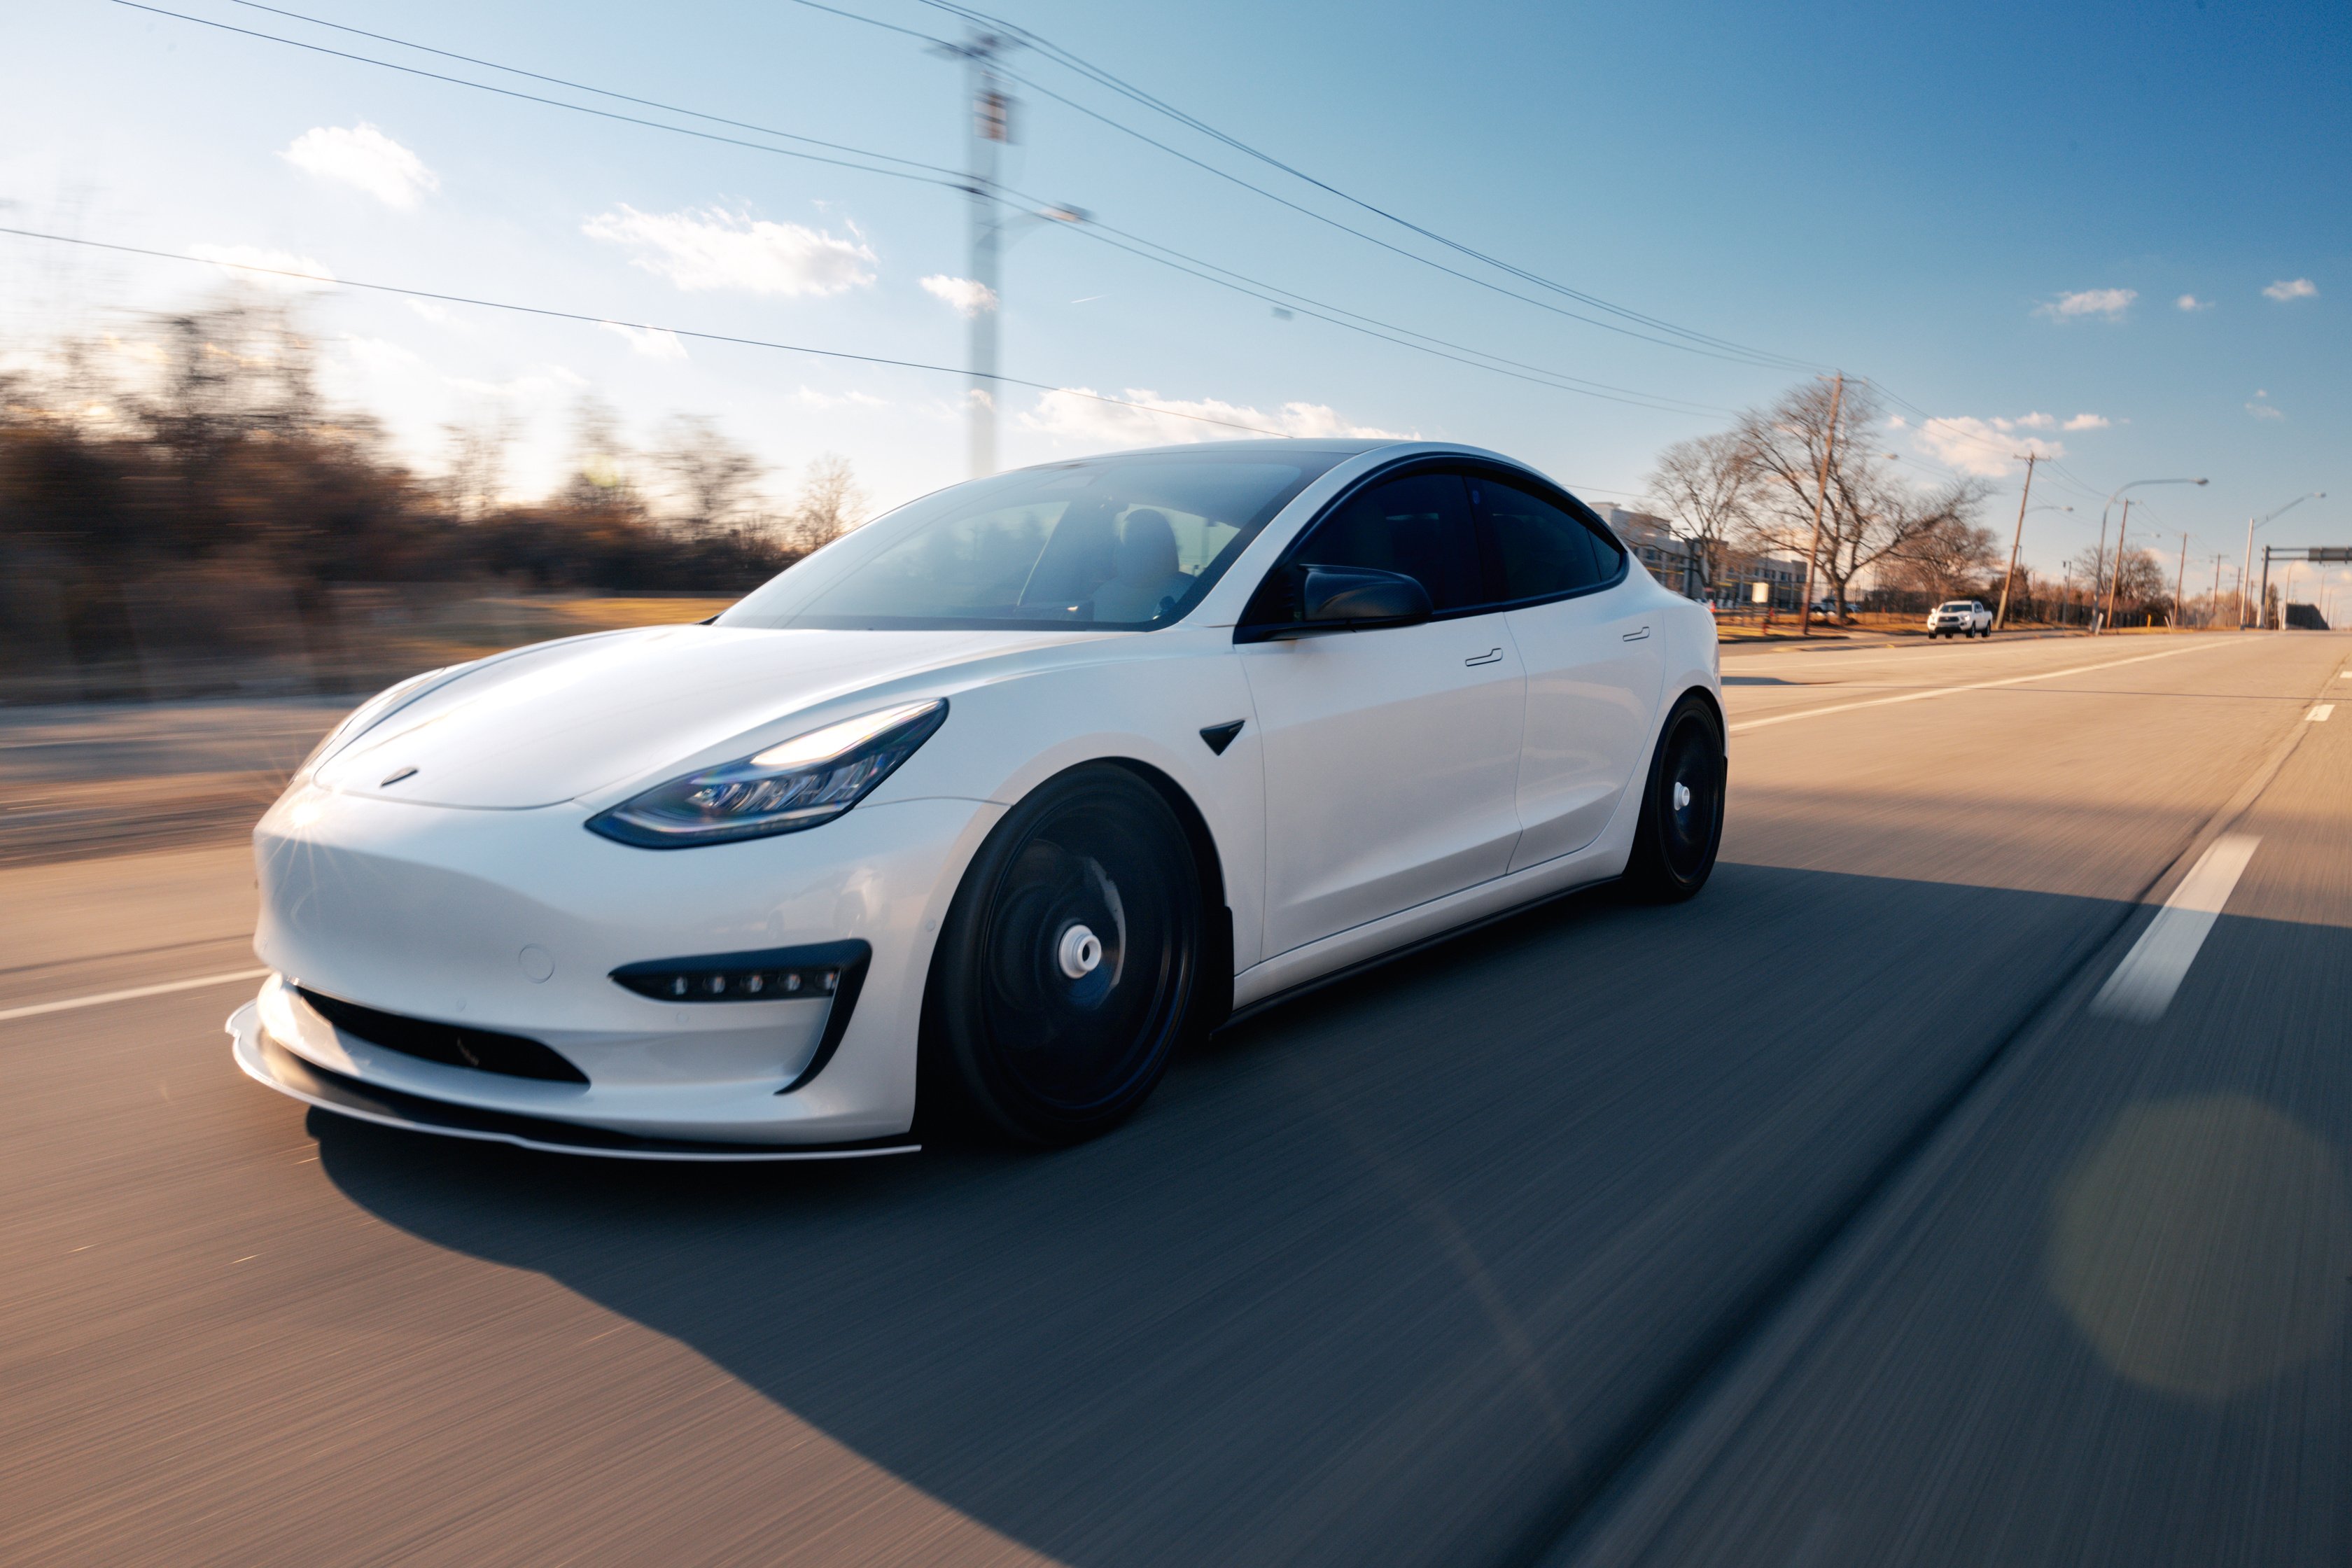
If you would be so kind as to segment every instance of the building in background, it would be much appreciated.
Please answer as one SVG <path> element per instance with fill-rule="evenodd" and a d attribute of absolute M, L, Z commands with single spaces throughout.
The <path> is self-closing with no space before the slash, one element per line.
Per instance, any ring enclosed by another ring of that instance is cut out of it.
<path fill-rule="evenodd" d="M 1711 601 L 1722 606 L 1755 607 L 1754 584 L 1768 584 L 1770 606 L 1776 612 L 1794 613 L 1803 590 L 1804 562 L 1794 558 L 1756 553 L 1727 548 L 1722 553 L 1720 576 L 1711 586 L 1704 580 L 1696 552 L 1690 543 L 1676 537 L 1664 519 L 1622 507 L 1609 506 L 1596 510 L 1659 583 L 1690 598 Z"/>
<path fill-rule="evenodd" d="M 1686 597 L 1703 598 L 1704 589 L 1697 563 L 1690 545 L 1675 536 L 1669 525 L 1655 516 L 1611 505 L 1600 510 L 1601 515 L 1658 582 Z"/>

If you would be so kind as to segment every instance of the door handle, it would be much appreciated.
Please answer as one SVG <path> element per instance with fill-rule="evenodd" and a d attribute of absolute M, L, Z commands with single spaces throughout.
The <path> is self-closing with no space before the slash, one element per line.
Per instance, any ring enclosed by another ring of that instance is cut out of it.
<path fill-rule="evenodd" d="M 1503 658 L 1502 650 L 1498 647 L 1495 647 L 1483 654 L 1465 658 L 1465 665 L 1470 667 L 1477 667 L 1499 662 Z"/>
<path fill-rule="evenodd" d="M 1631 642 L 1647 639 L 1650 635 L 1650 626 L 1644 626 L 1634 631 L 1622 634 L 1622 641 Z"/>

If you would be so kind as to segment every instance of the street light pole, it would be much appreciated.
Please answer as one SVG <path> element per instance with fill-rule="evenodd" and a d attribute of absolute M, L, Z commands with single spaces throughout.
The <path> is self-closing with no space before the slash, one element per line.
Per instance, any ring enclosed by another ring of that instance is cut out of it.
<path fill-rule="evenodd" d="M 2029 452 L 2025 457 L 2028 468 L 2021 498 L 2021 504 L 2012 541 L 2012 548 L 2005 574 L 2000 603 L 1992 628 L 1997 631 L 2005 627 L 2012 580 L 2021 540 L 2021 529 L 2027 510 L 2038 452 Z"/>
<path fill-rule="evenodd" d="M 2129 482 L 2111 494 L 2102 510 L 2099 561 L 2104 562 L 2104 549 L 2108 513 L 2116 500 L 2132 489 L 2157 484 L 2190 484 L 2204 487 L 2209 481 L 2204 478 L 2189 479 L 2155 479 Z M 2091 591 L 2095 609 L 2092 630 L 2094 636 L 2100 634 L 2101 626 L 2095 608 L 2100 586 L 2095 571 Z M 2122 556 L 2120 536 L 2116 562 L 2119 570 Z"/>
<path fill-rule="evenodd" d="M 2252 574 L 2252 549 L 2253 532 L 2304 500 L 2311 499 L 2325 499 L 2326 492 L 2312 492 L 2295 498 L 2260 520 L 2250 517 L 2247 528 L 2244 562 L 2242 567 L 2239 593 L 2240 630 L 2247 629 L 2248 617 L 2244 587 Z M 2267 583 L 2267 561 L 2264 577 L 2265 587 Z M 2253 618 L 2259 622 L 2259 612 Z"/>
<path fill-rule="evenodd" d="M 2184 605 L 2186 547 L 2189 536 L 2183 530 L 2182 543 L 2177 573 L 2175 600 L 2172 616 L 2172 631 L 2180 631 L 2185 616 L 2185 608 Z"/>

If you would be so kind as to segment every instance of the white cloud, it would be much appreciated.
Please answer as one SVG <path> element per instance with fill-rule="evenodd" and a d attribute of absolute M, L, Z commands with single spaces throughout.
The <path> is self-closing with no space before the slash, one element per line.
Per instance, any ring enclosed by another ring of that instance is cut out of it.
<path fill-rule="evenodd" d="M 463 377 L 447 377 L 447 384 L 452 389 L 478 397 L 509 403 L 552 405 L 594 384 L 589 380 L 563 365 L 544 365 L 535 374 L 526 374 L 504 382 L 495 383 Z"/>
<path fill-rule="evenodd" d="M 1244 438 L 1258 433 L 1304 437 L 1402 437 L 1399 433 L 1351 423 L 1328 406 L 1292 401 L 1274 414 L 1215 399 L 1168 400 L 1149 390 L 1127 388 L 1121 395 L 1131 406 L 1098 401 L 1091 388 L 1070 388 L 1044 394 L 1034 409 L 1019 416 L 1023 426 L 1060 439 L 1107 447 Z"/>
<path fill-rule="evenodd" d="M 2275 281 L 2263 289 L 2263 295 L 2271 300 L 2283 302 L 2294 300 L 2315 297 L 2318 291 L 2315 284 L 2305 277 L 2293 279 Z"/>
<path fill-rule="evenodd" d="M 355 187 L 398 209 L 413 209 L 419 196 L 439 189 L 439 177 L 413 152 L 384 134 L 373 125 L 363 122 L 352 128 L 317 127 L 304 132 L 278 155 L 312 176 Z"/>
<path fill-rule="evenodd" d="M 791 297 L 832 295 L 873 283 L 875 255 L 860 239 L 840 237 L 798 225 L 751 219 L 714 208 L 662 215 L 646 214 L 625 205 L 585 222 L 582 231 L 590 237 L 619 245 L 633 251 L 632 264 L 667 279 L 682 290 L 731 289 Z"/>
<path fill-rule="evenodd" d="M 301 291 L 331 286 L 336 279 L 325 266 L 308 257 L 260 247 L 197 245 L 190 247 L 190 255 L 217 265 L 231 277 L 273 290 Z M 306 275 L 299 277 L 284 276 L 290 273 Z"/>
<path fill-rule="evenodd" d="M 969 319 L 985 310 L 993 312 L 999 305 L 995 292 L 977 280 L 944 275 L 932 275 L 920 279 L 920 287 Z"/>
<path fill-rule="evenodd" d="M 2066 293 L 2036 308 L 2035 313 L 2058 321 L 2096 315 L 2110 321 L 2119 321 L 2137 297 L 2137 291 L 2129 289 L 2106 288 Z"/>
<path fill-rule="evenodd" d="M 675 333 L 667 330 L 642 328 L 612 321 L 599 322 L 600 327 L 624 339 L 635 353 L 656 360 L 683 361 L 688 357 L 687 348 Z"/>
<path fill-rule="evenodd" d="M 1997 419 L 1990 422 L 1969 416 L 1929 419 L 1917 427 L 1913 437 L 1914 447 L 1950 468 L 1973 477 L 1994 478 L 2005 476 L 2030 452 L 2049 459 L 2064 456 L 2063 444 L 2035 437 L 2012 434 L 2024 421 Z M 2027 416 L 2040 418 L 2046 426 L 2049 416 Z"/>
<path fill-rule="evenodd" d="M 2109 428 L 2113 422 L 2107 417 L 2094 413 L 2080 413 L 2065 421 L 2062 427 L 2064 431 L 2073 432 Z"/>
<path fill-rule="evenodd" d="M 349 357 L 364 369 L 378 372 L 404 370 L 422 363 L 420 356 L 405 347 L 383 339 L 355 336 L 344 340 L 343 346 Z"/>
<path fill-rule="evenodd" d="M 2258 389 L 2255 395 L 2255 401 L 2249 401 L 2244 405 L 2247 411 L 2255 417 L 2273 420 L 2284 420 L 2286 416 L 2283 411 L 2269 402 L 2267 390 Z"/>
<path fill-rule="evenodd" d="M 409 299 L 405 302 L 411 310 L 424 320 L 437 325 L 450 325 L 454 319 L 449 311 L 440 305 L 421 300 Z"/>
<path fill-rule="evenodd" d="M 889 407 L 887 400 L 862 391 L 853 391 L 840 395 L 824 394 L 803 384 L 795 393 L 794 401 L 802 406 L 813 408 L 825 408 L 845 406 L 872 407 Z"/>
<path fill-rule="evenodd" d="M 2211 301 L 2199 300 L 2194 294 L 2185 293 L 2178 297 L 2175 302 L 2177 310 L 2186 312 L 2193 312 L 2211 309 Z"/>
<path fill-rule="evenodd" d="M 2057 422 L 2053 416 L 2036 411 L 2014 419 L 1996 417 L 1991 420 L 1992 426 L 2004 433 L 2018 429 L 2047 429 L 2054 427 Z"/>

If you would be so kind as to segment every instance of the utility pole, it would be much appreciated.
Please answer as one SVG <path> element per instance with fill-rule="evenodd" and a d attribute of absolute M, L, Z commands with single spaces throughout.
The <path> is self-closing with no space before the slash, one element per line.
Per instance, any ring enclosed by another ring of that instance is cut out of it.
<path fill-rule="evenodd" d="M 2103 508 L 2101 533 L 2097 549 L 2095 553 L 2093 577 L 2087 587 L 2089 633 L 2095 637 L 2100 634 L 2099 605 L 2105 570 L 2105 544 L 2106 525 L 2105 511 Z"/>
<path fill-rule="evenodd" d="M 2118 523 L 2117 537 L 2117 551 L 2113 573 L 2108 576 L 2105 611 L 2101 622 L 2095 622 L 2094 630 L 2095 635 L 2099 631 L 2102 623 L 2111 630 L 2114 606 L 2120 578 L 2131 499 L 2126 496 Z"/>
<path fill-rule="evenodd" d="M 1830 416 L 1819 470 L 1811 541 L 1799 611 L 1801 636 L 1809 637 L 1811 634 L 1811 608 L 1826 496 L 1827 477 L 1832 458 L 1842 404 L 1843 376 L 1841 372 L 1835 377 Z"/>
<path fill-rule="evenodd" d="M 2214 557 L 2214 571 L 2212 590 L 2209 598 L 2210 616 L 2211 621 L 2218 622 L 2219 601 L 2219 574 L 2226 554 L 2222 552 L 2215 552 Z"/>
<path fill-rule="evenodd" d="M 971 300 L 969 361 L 969 459 L 972 478 L 985 478 L 996 472 L 996 426 L 998 380 L 999 253 L 1004 224 L 999 184 L 999 149 L 1011 143 L 1013 100 L 1003 89 L 994 64 L 1010 41 L 992 33 L 973 32 L 961 44 L 943 46 L 940 51 L 964 60 L 971 104 L 967 193 L 971 199 L 970 268 L 976 296 Z"/>
<path fill-rule="evenodd" d="M 2181 551 L 2177 569 L 2176 594 L 2172 617 L 2173 630 L 2177 632 L 2181 629 L 2185 615 L 2184 602 L 2186 547 L 2189 535 L 2183 531 Z"/>
<path fill-rule="evenodd" d="M 2029 452 L 2025 457 L 2028 466 L 2016 526 L 2013 534 L 2012 548 L 2004 579 L 2000 604 L 1993 625 L 1994 631 L 2005 628 L 2012 579 L 2021 540 L 2022 522 L 2026 512 L 2038 452 Z"/>
<path fill-rule="evenodd" d="M 2260 598 L 2257 602 L 2256 619 L 2256 629 L 2264 629 L 2263 623 L 2269 619 L 2270 606 L 2268 589 L 2273 547 L 2266 543 L 2264 547 Z"/>

